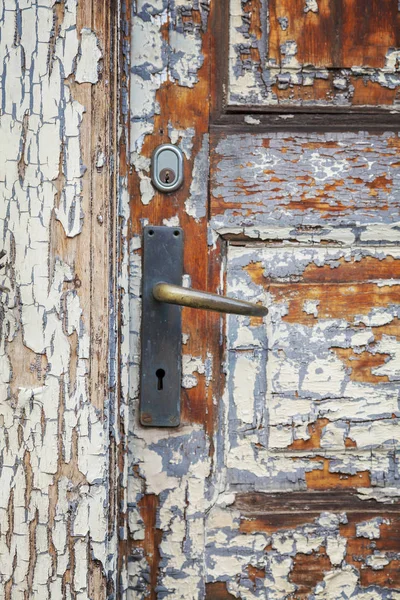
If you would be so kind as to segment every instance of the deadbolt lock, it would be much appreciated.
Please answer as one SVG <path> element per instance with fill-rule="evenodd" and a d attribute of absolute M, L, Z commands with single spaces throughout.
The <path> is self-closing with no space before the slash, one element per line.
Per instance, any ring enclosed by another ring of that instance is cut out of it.
<path fill-rule="evenodd" d="M 167 193 L 177 190 L 183 184 L 183 154 L 179 147 L 169 144 L 163 144 L 156 148 L 152 156 L 151 169 L 152 183 L 160 192 Z"/>

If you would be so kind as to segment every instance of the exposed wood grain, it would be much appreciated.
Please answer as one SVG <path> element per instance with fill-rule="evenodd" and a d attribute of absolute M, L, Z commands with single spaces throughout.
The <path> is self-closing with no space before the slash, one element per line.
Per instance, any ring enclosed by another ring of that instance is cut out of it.
<path fill-rule="evenodd" d="M 111 163 L 104 163 L 101 174 L 96 166 L 99 140 L 112 156 L 115 124 L 109 117 L 116 98 L 110 87 L 114 76 L 116 5 L 100 2 L 9 2 L 1 14 L 2 111 L 0 127 L 3 142 L 0 181 L 2 238 L 9 249 L 11 284 L 1 335 L 2 390 L 0 399 L 1 491 L 0 557 L 2 565 L 0 595 L 9 598 L 54 597 L 59 599 L 81 595 L 101 600 L 115 591 L 118 577 L 112 563 L 117 555 L 115 505 L 109 479 L 114 477 L 115 463 L 109 463 L 110 400 L 109 395 L 109 351 L 115 332 L 109 336 L 110 290 L 113 283 L 110 224 L 115 220 L 116 193 L 111 183 Z M 97 222 L 94 204 L 102 205 L 104 229 Z"/>
<path fill-rule="evenodd" d="M 237 509 L 243 516 L 248 517 L 266 519 L 267 526 L 284 528 L 285 518 L 290 514 L 297 524 L 306 523 L 309 518 L 309 514 L 323 512 L 329 503 L 329 509 L 334 512 L 339 512 L 345 507 L 346 513 L 350 514 L 354 512 L 359 513 L 378 514 L 382 509 L 382 505 L 374 500 L 361 500 L 355 491 L 349 490 L 342 490 L 333 494 L 328 491 L 323 492 L 319 491 L 287 493 L 237 493 L 233 507 Z M 388 513 L 397 513 L 400 509 L 398 501 L 392 504 L 385 505 L 384 510 Z M 251 521 L 242 521 L 241 528 L 249 532 L 256 530 L 257 525 L 251 525 Z"/>
<path fill-rule="evenodd" d="M 371 106 L 392 106 L 396 100 L 396 91 L 400 83 L 393 58 L 395 50 L 399 45 L 399 12 L 396 0 L 377 1 L 349 0 L 316 0 L 274 1 L 267 3 L 263 0 L 239 4 L 231 0 L 229 6 L 231 13 L 229 27 L 229 65 L 228 106 L 240 106 L 253 105 L 267 107 L 305 107 L 309 106 L 332 107 L 350 107 L 361 103 Z M 361 86 L 365 87 L 370 93 L 361 94 Z"/>
<path fill-rule="evenodd" d="M 397 221 L 399 206 L 396 191 L 400 175 L 397 156 L 398 136 L 387 133 L 379 135 L 351 134 L 299 134 L 295 136 L 286 134 L 255 134 L 214 135 L 212 139 L 211 213 L 215 221 L 215 226 L 228 228 L 272 224 L 276 224 L 284 219 L 287 225 L 305 224 L 326 226 L 335 224 L 350 225 L 356 221 L 361 224 Z M 373 164 L 373 173 L 367 166 Z"/>
<path fill-rule="evenodd" d="M 206 584 L 206 593 L 205 600 L 227 600 L 235 598 L 235 597 L 227 591 L 226 584 L 223 582 L 216 582 L 214 583 L 210 583 Z"/>

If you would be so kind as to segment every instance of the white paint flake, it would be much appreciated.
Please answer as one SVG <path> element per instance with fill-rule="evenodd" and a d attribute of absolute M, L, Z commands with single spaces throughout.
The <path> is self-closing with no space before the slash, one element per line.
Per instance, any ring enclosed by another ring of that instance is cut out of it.
<path fill-rule="evenodd" d="M 329 558 L 333 566 L 337 566 L 341 564 L 345 557 L 346 553 L 347 545 L 347 540 L 343 537 L 339 535 L 335 537 L 328 537 L 326 551 Z"/>
<path fill-rule="evenodd" d="M 374 553 L 373 555 L 369 556 L 366 557 L 366 565 L 374 570 L 381 570 L 390 563 L 390 560 L 385 553 Z"/>
<path fill-rule="evenodd" d="M 312 315 L 315 317 L 319 316 L 318 315 L 318 306 L 320 302 L 319 300 L 306 300 L 303 305 L 303 309 L 306 314 Z"/>
<path fill-rule="evenodd" d="M 358 583 L 358 577 L 357 570 L 353 567 L 347 564 L 344 568 L 328 572 L 324 577 L 323 582 L 317 585 L 315 591 L 315 597 L 319 600 L 336 600 L 339 598 L 348 598 L 352 597 Z"/>
<path fill-rule="evenodd" d="M 102 57 L 102 53 L 99 46 L 96 34 L 90 28 L 83 28 L 81 31 L 81 52 L 77 64 L 75 79 L 78 83 L 84 83 L 88 82 L 94 84 L 98 82 L 99 74 L 99 68 L 98 63 Z"/>
<path fill-rule="evenodd" d="M 387 519 L 383 519 L 379 517 L 375 518 L 365 522 L 359 523 L 356 526 L 356 533 L 357 537 L 362 537 L 367 538 L 372 540 L 380 538 L 380 527 L 383 523 L 386 524 L 391 524 Z"/>
<path fill-rule="evenodd" d="M 245 123 L 253 125 L 259 125 L 261 122 L 261 120 L 252 116 L 253 115 L 245 115 L 244 120 Z"/>
<path fill-rule="evenodd" d="M 194 218 L 197 222 L 206 215 L 208 181 L 209 161 L 209 138 L 208 134 L 204 134 L 201 148 L 195 158 L 194 162 L 192 178 L 190 189 L 190 195 L 185 202 L 185 209 L 188 215 Z"/>
<path fill-rule="evenodd" d="M 317 0 L 305 0 L 306 3 L 305 4 L 304 12 L 307 13 L 309 12 L 318 13 L 318 5 Z"/>
<path fill-rule="evenodd" d="M 357 490 L 359 498 L 363 499 L 368 500 L 372 499 L 382 503 L 393 503 L 397 502 L 400 498 L 400 488 L 394 487 L 387 487 L 385 488 L 358 488 Z"/>

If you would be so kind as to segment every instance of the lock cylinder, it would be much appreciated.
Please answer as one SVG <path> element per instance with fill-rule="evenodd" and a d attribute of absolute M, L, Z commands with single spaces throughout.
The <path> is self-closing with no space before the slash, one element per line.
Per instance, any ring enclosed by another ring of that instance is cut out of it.
<path fill-rule="evenodd" d="M 183 161 L 183 154 L 179 147 L 169 144 L 164 144 L 157 147 L 153 153 L 151 164 L 151 176 L 154 187 L 161 192 L 166 193 L 174 191 L 181 187 L 184 178 Z"/>

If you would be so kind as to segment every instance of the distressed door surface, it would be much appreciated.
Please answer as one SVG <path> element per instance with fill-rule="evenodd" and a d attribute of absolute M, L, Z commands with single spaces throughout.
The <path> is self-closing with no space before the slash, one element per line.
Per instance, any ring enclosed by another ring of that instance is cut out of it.
<path fill-rule="evenodd" d="M 113 364 L 109 362 L 110 347 L 115 348 L 112 268 L 115 195 L 110 166 L 115 158 L 113 117 L 114 35 L 118 10 L 117 3 L 95 0 L 0 0 L 0 250 L 6 250 L 0 283 L 9 289 L 0 295 L 0 599 L 5 600 L 103 600 L 116 597 L 118 581 L 118 538 L 116 518 L 115 458 L 117 425 L 114 419 Z"/>
<path fill-rule="evenodd" d="M 122 252 L 127 294 L 123 319 L 124 337 L 122 383 L 131 401 L 122 418 L 129 435 L 124 546 L 127 577 L 123 584 L 129 598 L 214 599 L 358 598 L 363 600 L 400 599 L 400 493 L 399 454 L 400 168 L 397 106 L 400 86 L 399 11 L 398 0 L 226 0 L 216 3 L 176 0 L 167 3 L 154 0 L 126 6 L 126 90 L 131 102 L 124 129 L 121 178 L 126 242 Z M 143 428 L 138 421 L 140 285 L 142 228 L 145 224 L 182 226 L 185 232 L 185 279 L 193 288 L 206 289 L 266 305 L 270 313 L 263 320 L 183 309 L 182 425 L 174 429 Z M 169 196 L 155 193 L 149 175 L 151 151 L 160 143 L 178 143 L 185 155 L 185 184 Z"/>

